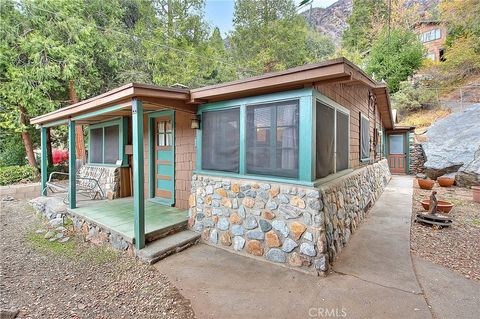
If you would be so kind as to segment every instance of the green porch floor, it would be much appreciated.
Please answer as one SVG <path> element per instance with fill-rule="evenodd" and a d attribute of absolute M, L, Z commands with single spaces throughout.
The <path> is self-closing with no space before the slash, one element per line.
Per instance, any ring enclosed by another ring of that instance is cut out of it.
<path fill-rule="evenodd" d="M 119 234 L 126 240 L 132 243 L 134 242 L 134 225 L 133 198 L 129 197 L 112 200 L 78 201 L 78 208 L 68 210 L 70 214 L 75 215 L 112 232 Z M 185 226 L 188 220 L 188 211 L 160 204 L 146 200 L 145 203 L 145 234 L 147 241 L 150 241 L 169 233 L 171 230 Z"/>

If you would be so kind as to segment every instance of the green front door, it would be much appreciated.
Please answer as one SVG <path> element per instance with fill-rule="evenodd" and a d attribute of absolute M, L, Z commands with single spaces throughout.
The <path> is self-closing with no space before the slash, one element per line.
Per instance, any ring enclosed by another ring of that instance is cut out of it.
<path fill-rule="evenodd" d="M 154 196 L 156 201 L 169 205 L 173 205 L 175 201 L 174 194 L 175 187 L 174 164 L 174 117 L 173 112 L 169 112 L 168 114 L 155 117 L 153 121 L 154 125 L 154 153 L 153 163 L 155 167 L 154 174 Z"/>

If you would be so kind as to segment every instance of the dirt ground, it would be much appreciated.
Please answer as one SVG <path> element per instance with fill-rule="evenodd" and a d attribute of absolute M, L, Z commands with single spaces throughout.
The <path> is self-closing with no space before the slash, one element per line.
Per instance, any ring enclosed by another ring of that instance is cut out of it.
<path fill-rule="evenodd" d="M 83 240 L 79 235 L 71 237 L 69 241 L 63 244 L 56 241 L 51 242 L 43 238 L 44 234 L 37 234 L 36 230 L 45 228 L 44 223 L 27 203 L 20 201 L 0 202 L 1 219 L 0 230 L 1 267 L 0 278 L 0 308 L 20 310 L 17 318 L 195 318 L 189 301 L 183 297 L 167 278 L 153 267 L 137 262 L 131 257 L 126 256 L 103 246 L 96 246 Z"/>
<path fill-rule="evenodd" d="M 443 188 L 435 184 L 434 188 L 437 192 L 437 199 L 452 202 L 455 206 L 448 215 L 453 218 L 453 225 L 450 227 L 438 229 L 418 223 L 412 222 L 411 234 L 411 249 L 414 254 L 420 257 L 453 270 L 472 280 L 480 281 L 480 203 L 473 202 L 471 189 L 456 187 Z M 413 221 L 417 212 L 425 212 L 420 201 L 429 197 L 432 191 L 420 189 L 417 182 L 414 181 L 413 209 L 412 220 Z"/>

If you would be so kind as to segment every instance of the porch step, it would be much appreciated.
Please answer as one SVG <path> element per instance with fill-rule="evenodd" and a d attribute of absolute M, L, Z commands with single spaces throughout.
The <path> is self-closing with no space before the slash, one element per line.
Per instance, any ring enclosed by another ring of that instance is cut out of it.
<path fill-rule="evenodd" d="M 149 243 L 144 248 L 137 252 L 137 256 L 143 261 L 149 264 L 153 264 L 166 257 L 170 255 L 181 251 L 199 242 L 200 234 L 194 232 L 189 230 L 184 230 Z"/>

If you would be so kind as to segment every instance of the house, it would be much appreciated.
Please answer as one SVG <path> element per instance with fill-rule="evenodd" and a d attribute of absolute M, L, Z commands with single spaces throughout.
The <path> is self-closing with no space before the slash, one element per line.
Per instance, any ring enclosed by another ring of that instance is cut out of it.
<path fill-rule="evenodd" d="M 86 171 L 105 170 L 109 186 L 104 190 L 117 200 L 85 202 L 76 199 L 77 187 L 75 169 L 69 171 L 69 211 L 75 218 L 74 225 L 91 229 L 95 224 L 106 231 L 110 241 L 118 242 L 118 237 L 127 242 L 122 249 L 135 245 L 135 250 L 140 253 L 149 247 L 148 243 L 172 233 L 186 225 L 208 243 L 222 246 L 234 252 L 313 272 L 324 272 L 346 244 L 360 222 L 388 183 L 391 172 L 408 174 L 408 128 L 395 129 L 386 85 L 375 82 L 360 69 L 344 58 L 340 58 L 222 84 L 194 89 L 166 88 L 132 83 L 84 101 L 32 119 L 31 123 L 38 125 L 42 133 L 42 187 L 46 184 L 45 130 L 48 126 L 69 125 L 70 168 L 75 166 L 75 125 L 85 125 L 88 129 L 89 156 Z"/>
<path fill-rule="evenodd" d="M 413 25 L 413 30 L 419 37 L 419 39 L 426 49 L 426 53 L 425 57 L 432 60 L 436 62 L 440 62 L 444 60 L 444 55 L 445 49 L 444 47 L 447 35 L 447 30 L 441 21 L 435 20 L 426 20 L 418 22 Z"/>

